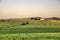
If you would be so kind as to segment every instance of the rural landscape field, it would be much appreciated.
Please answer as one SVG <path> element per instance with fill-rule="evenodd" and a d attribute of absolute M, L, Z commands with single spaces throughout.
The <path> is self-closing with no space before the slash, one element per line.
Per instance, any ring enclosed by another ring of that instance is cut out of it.
<path fill-rule="evenodd" d="M 60 20 L 38 20 L 24 19 L 12 19 L 10 20 L 0 20 L 0 40 L 60 40 Z M 28 22 L 28 24 L 25 23 Z"/>
<path fill-rule="evenodd" d="M 60 40 L 60 0 L 0 0 L 0 40 Z"/>

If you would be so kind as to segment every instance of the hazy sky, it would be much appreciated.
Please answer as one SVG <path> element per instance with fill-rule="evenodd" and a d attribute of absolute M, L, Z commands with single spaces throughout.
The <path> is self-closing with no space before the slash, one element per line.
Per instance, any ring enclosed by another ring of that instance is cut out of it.
<path fill-rule="evenodd" d="M 35 16 L 36 18 L 36 16 L 45 17 L 54 17 L 52 16 L 60 17 L 60 1 L 58 0 L 0 0 L 0 18 L 16 18 L 29 17 Z"/>

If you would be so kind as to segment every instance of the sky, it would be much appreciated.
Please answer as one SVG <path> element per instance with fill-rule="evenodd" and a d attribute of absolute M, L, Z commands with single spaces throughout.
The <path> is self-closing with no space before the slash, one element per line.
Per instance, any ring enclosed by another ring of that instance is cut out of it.
<path fill-rule="evenodd" d="M 33 17 L 60 17 L 60 0 L 0 0 L 0 19 L 13 18 L 20 18 Z"/>

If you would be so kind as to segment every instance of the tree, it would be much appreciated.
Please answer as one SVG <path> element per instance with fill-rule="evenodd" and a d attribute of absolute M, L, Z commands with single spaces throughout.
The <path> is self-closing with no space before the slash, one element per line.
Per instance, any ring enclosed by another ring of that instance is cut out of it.
<path fill-rule="evenodd" d="M 52 17 L 51 19 L 56 20 L 60 20 L 60 18 L 56 17 Z"/>

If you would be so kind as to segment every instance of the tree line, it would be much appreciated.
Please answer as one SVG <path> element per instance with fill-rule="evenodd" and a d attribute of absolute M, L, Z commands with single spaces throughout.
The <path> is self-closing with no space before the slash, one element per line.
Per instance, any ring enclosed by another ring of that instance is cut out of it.
<path fill-rule="evenodd" d="M 0 19 L 0 22 L 9 22 L 19 20 L 21 19 Z M 43 18 L 45 20 L 60 20 L 60 18 L 58 17 L 53 17 L 49 18 Z M 28 19 L 34 20 L 38 20 L 42 19 L 42 17 L 32 17 Z"/>

